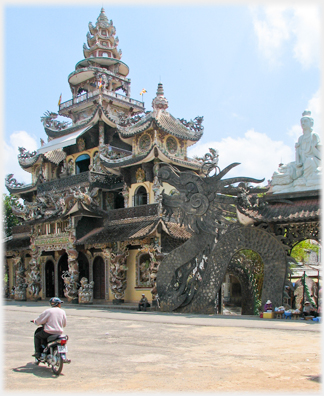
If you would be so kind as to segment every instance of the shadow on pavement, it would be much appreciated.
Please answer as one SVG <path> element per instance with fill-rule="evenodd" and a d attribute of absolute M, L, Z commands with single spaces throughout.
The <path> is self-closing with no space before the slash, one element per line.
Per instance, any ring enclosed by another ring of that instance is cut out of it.
<path fill-rule="evenodd" d="M 311 381 L 318 382 L 316 383 L 320 383 L 322 382 L 321 380 L 321 376 L 319 375 L 309 375 L 305 377 L 307 378 L 307 379 Z"/>
<path fill-rule="evenodd" d="M 17 367 L 12 369 L 14 372 L 23 373 L 33 374 L 34 375 L 41 378 L 57 378 L 60 376 L 57 376 L 53 373 L 49 367 L 37 365 L 33 362 L 30 362 L 26 364 L 27 365 Z M 62 372 L 60 375 L 64 375 Z"/>

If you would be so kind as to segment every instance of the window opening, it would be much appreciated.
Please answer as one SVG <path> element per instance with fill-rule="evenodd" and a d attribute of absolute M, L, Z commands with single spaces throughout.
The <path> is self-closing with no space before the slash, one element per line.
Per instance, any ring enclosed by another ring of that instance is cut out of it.
<path fill-rule="evenodd" d="M 147 204 L 148 196 L 147 192 L 145 188 L 145 187 L 142 186 L 138 188 L 134 196 L 134 206 L 146 205 Z"/>
<path fill-rule="evenodd" d="M 76 159 L 76 174 L 80 174 L 80 173 L 89 171 L 90 161 L 90 156 L 86 154 L 83 154 Z"/>

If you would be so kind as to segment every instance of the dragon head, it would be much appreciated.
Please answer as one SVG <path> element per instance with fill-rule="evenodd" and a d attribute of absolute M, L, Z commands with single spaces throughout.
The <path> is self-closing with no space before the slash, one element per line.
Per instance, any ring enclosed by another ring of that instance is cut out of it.
<path fill-rule="evenodd" d="M 159 169 L 158 176 L 160 183 L 164 182 L 171 185 L 177 189 L 178 193 L 171 196 L 162 192 L 162 203 L 164 212 L 170 219 L 172 215 L 180 224 L 185 226 L 190 232 L 195 233 L 207 232 L 216 235 L 218 230 L 226 228 L 231 222 L 236 221 L 236 212 L 237 196 L 241 193 L 243 182 L 247 189 L 246 183 L 262 183 L 264 179 L 260 180 L 246 177 L 237 177 L 222 179 L 226 174 L 240 163 L 233 163 L 225 168 L 217 174 L 212 176 L 202 177 L 192 171 L 181 171 L 170 165 L 164 165 Z M 249 193 L 255 193 L 264 192 L 264 189 L 249 187 Z"/>

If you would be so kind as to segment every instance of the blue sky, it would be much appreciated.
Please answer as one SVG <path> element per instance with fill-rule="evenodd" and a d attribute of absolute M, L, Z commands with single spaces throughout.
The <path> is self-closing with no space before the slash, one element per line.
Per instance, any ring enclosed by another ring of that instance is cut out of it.
<path fill-rule="evenodd" d="M 315 123 L 314 130 L 320 134 L 321 125 L 320 102 L 320 33 L 321 11 L 316 1 L 284 2 L 257 1 L 251 2 L 157 2 L 153 7 L 144 2 L 111 1 L 91 2 L 91 6 L 71 1 L 67 3 L 57 2 L 57 6 L 23 2 L 14 6 L 8 1 L 3 6 L 3 87 L 4 174 L 14 173 L 18 181 L 30 182 L 29 174 L 21 170 L 16 159 L 19 145 L 31 150 L 40 147 L 40 138 L 47 138 L 39 118 L 46 110 L 58 111 L 57 101 L 62 92 L 63 102 L 72 98 L 67 79 L 83 56 L 82 46 L 86 41 L 89 22 L 95 23 L 103 5 L 108 18 L 113 20 L 119 39 L 119 48 L 123 51 L 122 61 L 130 67 L 131 97 L 141 101 L 140 91 L 144 88 L 148 91 L 144 96 L 146 110 L 151 110 L 151 103 L 156 93 L 158 83 L 162 81 L 171 114 L 178 118 L 192 119 L 204 115 L 204 134 L 200 142 L 189 149 L 189 155 L 203 155 L 211 146 L 219 150 L 221 169 L 233 162 L 242 162 L 231 174 L 270 179 L 280 162 L 286 163 L 294 160 L 294 145 L 301 133 L 300 120 L 302 112 L 307 108 L 311 110 Z"/>

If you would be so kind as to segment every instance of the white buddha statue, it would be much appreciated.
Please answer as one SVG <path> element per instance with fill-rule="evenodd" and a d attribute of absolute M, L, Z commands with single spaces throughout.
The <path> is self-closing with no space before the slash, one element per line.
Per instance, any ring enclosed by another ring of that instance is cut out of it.
<path fill-rule="evenodd" d="M 278 171 L 273 173 L 271 184 L 273 193 L 284 192 L 302 191 L 307 190 L 320 189 L 321 181 L 321 147 L 319 135 L 313 132 L 314 121 L 309 110 L 305 110 L 302 115 L 301 122 L 303 133 L 299 138 L 295 146 L 296 160 L 285 165 L 280 165 Z"/>

